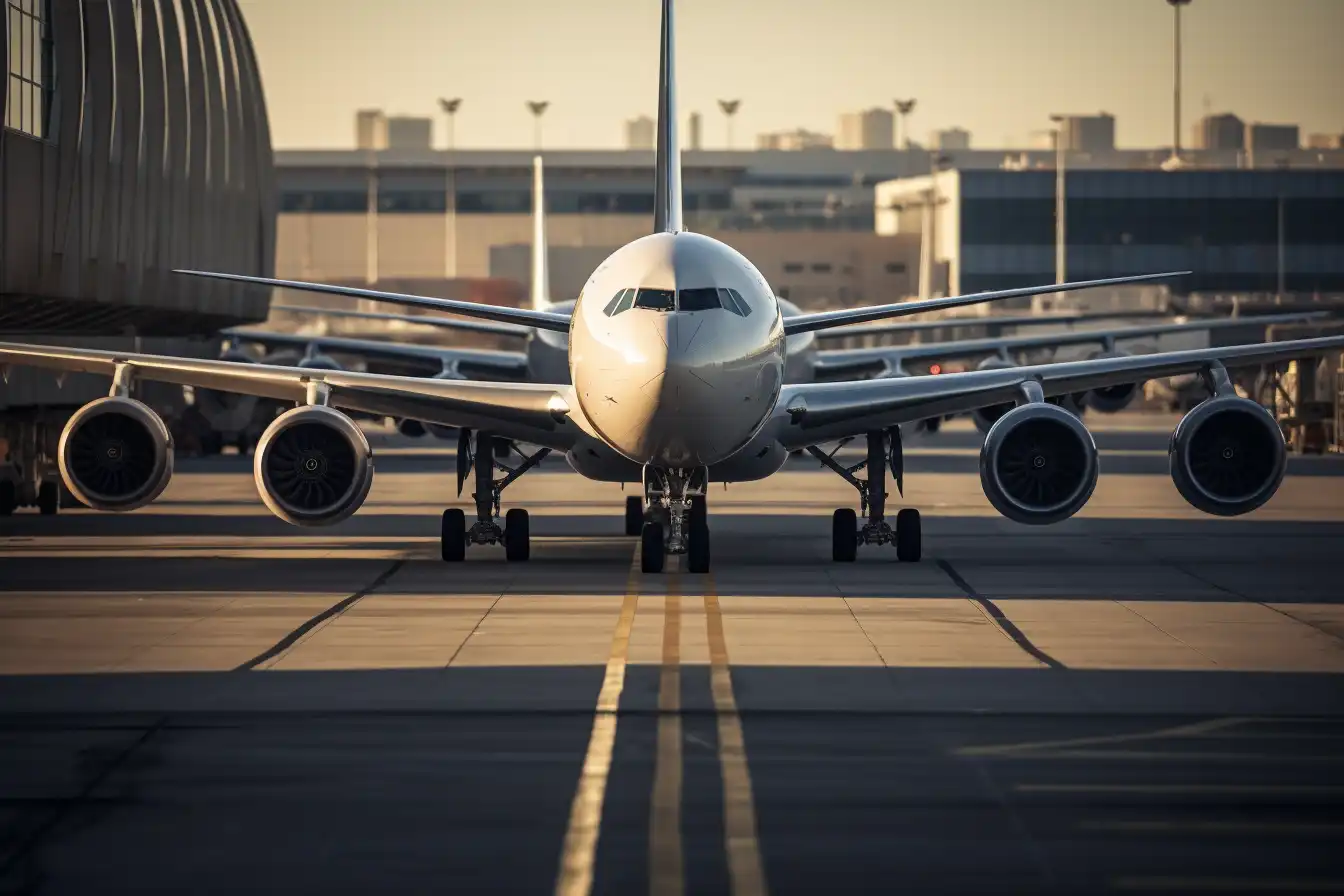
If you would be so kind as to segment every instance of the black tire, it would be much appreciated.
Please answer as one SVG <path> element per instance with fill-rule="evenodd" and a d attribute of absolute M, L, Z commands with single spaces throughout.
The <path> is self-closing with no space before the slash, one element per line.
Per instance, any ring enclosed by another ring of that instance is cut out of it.
<path fill-rule="evenodd" d="M 644 520 L 644 509 L 642 499 L 636 496 L 627 496 L 625 500 L 625 535 L 630 536 L 639 536 L 642 531 Z"/>
<path fill-rule="evenodd" d="M 832 548 L 833 562 L 852 562 L 856 559 L 857 551 L 857 513 L 851 508 L 842 508 L 836 510 L 833 515 L 832 540 Z"/>
<path fill-rule="evenodd" d="M 466 530 L 465 513 L 461 508 L 450 508 L 443 512 L 441 522 L 441 555 L 444 562 L 461 562 L 465 560 L 466 542 Z"/>
<path fill-rule="evenodd" d="M 11 480 L 0 480 L 0 516 L 10 516 L 18 506 L 18 497 L 16 483 Z"/>
<path fill-rule="evenodd" d="M 693 518 L 688 532 L 687 547 L 687 566 L 689 573 L 702 574 L 709 572 L 711 555 L 710 544 L 710 535 L 707 523 L 702 521 L 697 524 Z"/>
<path fill-rule="evenodd" d="M 504 540 L 506 558 L 507 562 L 526 562 L 530 556 L 530 521 L 528 512 L 521 508 L 513 508 L 508 510 L 505 517 Z"/>
<path fill-rule="evenodd" d="M 906 508 L 898 512 L 896 519 L 896 543 L 898 560 L 902 562 L 917 562 L 921 559 L 922 551 L 922 532 L 920 512 L 916 509 Z"/>
<path fill-rule="evenodd" d="M 698 525 L 707 525 L 707 501 L 705 495 L 692 495 L 689 501 L 689 523 L 692 528 Z"/>
<path fill-rule="evenodd" d="M 48 479 L 40 484 L 37 495 L 37 505 L 41 515 L 57 515 L 60 508 L 60 488 L 58 483 Z"/>
<path fill-rule="evenodd" d="M 665 559 L 664 534 L 662 525 L 655 521 L 644 522 L 641 532 L 641 572 L 646 573 L 661 573 L 664 567 Z"/>

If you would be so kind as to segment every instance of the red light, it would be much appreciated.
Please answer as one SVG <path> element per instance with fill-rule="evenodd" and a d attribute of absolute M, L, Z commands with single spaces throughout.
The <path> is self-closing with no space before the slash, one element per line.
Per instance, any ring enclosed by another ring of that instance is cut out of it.
<path fill-rule="evenodd" d="M 935 363 L 930 366 L 929 371 L 930 375 L 939 375 L 942 371 L 942 365 Z"/>

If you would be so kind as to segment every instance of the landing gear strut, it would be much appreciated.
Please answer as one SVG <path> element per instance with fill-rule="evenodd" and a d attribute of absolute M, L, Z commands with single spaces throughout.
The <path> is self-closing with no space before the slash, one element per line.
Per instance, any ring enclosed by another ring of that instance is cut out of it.
<path fill-rule="evenodd" d="M 867 433 L 867 459 L 847 468 L 835 460 L 834 453 L 828 454 L 814 446 L 807 448 L 809 453 L 856 488 L 860 496 L 860 512 L 867 517 L 862 527 L 858 525 L 858 516 L 852 508 L 840 508 L 833 514 L 832 536 L 833 560 L 840 562 L 854 562 L 859 544 L 895 544 L 900 562 L 915 562 L 920 559 L 922 550 L 921 518 L 917 509 L 905 508 L 897 513 L 894 528 L 885 519 L 886 474 L 889 467 L 899 492 L 903 493 L 903 452 L 899 427 Z M 868 478 L 860 479 L 853 474 L 866 468 Z"/>
<path fill-rule="evenodd" d="M 7 444 L 8 455 L 0 455 L 0 516 L 9 516 L 20 507 L 35 506 L 42 515 L 55 515 L 60 511 L 62 493 L 55 458 L 56 445 L 63 423 L 35 418 L 0 425 L 0 442 Z"/>
<path fill-rule="evenodd" d="M 710 565 L 710 542 L 707 515 L 706 493 L 708 482 L 708 468 L 666 470 L 645 466 L 644 471 L 645 507 L 641 529 L 641 570 L 646 573 L 657 573 L 663 570 L 667 554 L 687 554 L 687 570 L 692 573 L 707 573 Z M 632 521 L 630 517 L 632 505 L 627 500 L 627 528 Z"/>
<path fill-rule="evenodd" d="M 471 431 L 463 429 L 459 438 L 457 468 L 459 497 L 469 473 L 474 472 L 476 520 L 468 529 L 464 510 L 452 507 L 444 511 L 441 522 L 441 557 L 446 562 L 462 562 L 468 544 L 504 544 L 506 559 L 511 562 L 526 561 L 530 555 L 530 520 L 527 510 L 512 507 L 505 516 L 503 527 L 497 523 L 502 491 L 523 474 L 539 464 L 551 449 L 541 448 L 533 455 L 525 455 L 512 443 L 485 433 L 477 433 L 474 454 L 471 450 Z M 510 450 L 516 451 L 523 460 L 515 467 L 508 467 L 499 458 L 508 456 Z M 496 469 L 508 474 L 500 479 L 494 479 L 493 474 Z"/>

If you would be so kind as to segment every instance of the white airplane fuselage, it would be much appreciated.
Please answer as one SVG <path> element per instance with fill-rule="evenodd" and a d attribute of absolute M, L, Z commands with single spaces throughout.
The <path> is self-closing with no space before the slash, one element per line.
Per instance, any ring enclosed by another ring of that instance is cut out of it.
<path fill-rule="evenodd" d="M 779 306 L 764 277 L 745 257 L 727 245 L 698 233 L 652 233 L 617 250 L 592 274 L 575 304 L 569 341 L 569 373 L 586 428 L 626 463 L 590 445 L 571 451 L 571 463 L 587 475 L 593 466 L 609 473 L 596 478 L 628 478 L 633 464 L 682 469 L 722 465 L 751 445 L 770 416 L 784 380 L 785 342 Z M 725 307 L 692 310 L 633 307 L 609 315 L 612 300 L 626 289 L 681 290 L 732 289 L 750 312 L 744 315 Z"/>

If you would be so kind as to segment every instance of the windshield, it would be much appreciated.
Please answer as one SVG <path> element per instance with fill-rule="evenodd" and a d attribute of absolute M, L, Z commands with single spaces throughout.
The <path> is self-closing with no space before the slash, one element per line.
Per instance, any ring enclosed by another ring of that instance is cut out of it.
<path fill-rule="evenodd" d="M 652 310 L 665 311 L 670 311 L 674 309 L 675 301 L 675 290 L 640 288 L 633 307 Z"/>

